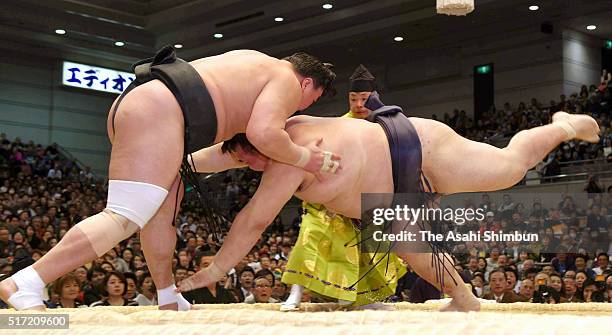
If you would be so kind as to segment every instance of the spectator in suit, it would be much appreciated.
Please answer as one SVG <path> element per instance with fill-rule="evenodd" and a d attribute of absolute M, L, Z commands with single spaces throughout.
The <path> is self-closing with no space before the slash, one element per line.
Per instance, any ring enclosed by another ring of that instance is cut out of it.
<path fill-rule="evenodd" d="M 521 287 L 520 285 L 519 295 L 525 299 L 527 299 L 524 301 L 529 301 L 533 298 L 534 290 L 534 285 L 533 280 L 529 279 L 525 279 L 521 281 Z"/>
<path fill-rule="evenodd" d="M 489 284 L 491 291 L 483 296 L 484 299 L 497 301 L 499 303 L 511 303 L 525 301 L 527 300 L 525 298 L 518 295 L 512 290 L 508 290 L 508 281 L 505 270 L 499 269 L 494 269 L 489 275 Z"/>

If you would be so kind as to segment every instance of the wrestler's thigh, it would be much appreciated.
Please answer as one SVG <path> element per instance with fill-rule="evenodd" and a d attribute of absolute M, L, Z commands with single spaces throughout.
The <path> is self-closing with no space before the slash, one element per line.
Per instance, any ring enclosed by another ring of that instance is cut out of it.
<path fill-rule="evenodd" d="M 466 192 L 492 191 L 512 186 L 515 176 L 514 170 L 515 163 L 510 154 L 505 150 L 483 143 L 469 140 L 459 135 L 451 128 L 440 122 L 423 119 L 412 120 L 421 140 L 423 156 L 422 168 L 425 175 L 434 186 L 436 192 L 447 194 Z"/>
<path fill-rule="evenodd" d="M 115 117 L 115 129 L 109 169 L 109 179 L 135 181 L 149 183 L 169 189 L 175 181 L 182 159 L 184 143 L 184 128 L 183 117 L 178 103 L 172 94 L 161 82 L 155 80 L 135 88 L 125 97 L 120 104 Z"/>

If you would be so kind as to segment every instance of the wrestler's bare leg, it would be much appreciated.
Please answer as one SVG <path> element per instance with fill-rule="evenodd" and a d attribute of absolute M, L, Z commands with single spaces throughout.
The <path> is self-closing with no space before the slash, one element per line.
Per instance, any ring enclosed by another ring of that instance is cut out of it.
<path fill-rule="evenodd" d="M 183 152 L 183 137 L 184 131 L 182 114 L 179 106 L 171 92 L 159 81 L 155 80 L 136 88 L 126 96 L 121 103 L 115 119 L 115 134 L 110 127 L 110 116 L 108 121 L 109 135 L 113 144 L 109 170 L 109 179 L 136 181 L 153 184 L 168 190 L 172 185 L 178 172 Z M 58 244 L 33 265 L 34 268 L 44 283 L 48 283 L 79 266 L 97 258 L 89 239 L 80 230 L 72 227 Z M 0 297 L 5 301 L 18 289 L 11 278 L 0 282 Z"/>
<path fill-rule="evenodd" d="M 448 269 L 450 273 L 444 272 L 444 280 L 443 278 L 444 287 L 442 288 L 436 277 L 436 272 L 432 270 L 432 253 L 411 253 L 400 256 L 419 276 L 427 281 L 443 292 L 448 294 L 452 297 L 452 301 L 441 309 L 441 311 L 461 311 L 463 312 L 480 310 L 480 303 L 464 283 L 461 277 L 454 267 L 451 256 L 447 255 L 438 255 L 444 262 L 444 267 L 440 266 L 443 269 Z"/>
<path fill-rule="evenodd" d="M 572 138 L 594 142 L 598 141 L 599 128 L 595 120 L 589 116 L 583 115 L 572 115 L 562 112 L 554 114 L 552 124 L 521 131 L 513 137 L 508 145 L 502 149 L 483 143 L 472 141 L 462 137 L 454 132 L 451 128 L 437 121 L 415 118 L 410 119 L 414 125 L 421 140 L 423 151 L 423 171 L 438 193 L 447 194 L 462 192 L 479 192 L 499 190 L 513 186 L 521 180 L 528 170 L 532 168 L 561 143 L 570 139 L 567 131 L 560 124 L 569 125 L 577 134 Z"/>
<path fill-rule="evenodd" d="M 583 115 L 574 115 L 560 112 L 553 115 L 553 124 L 522 131 L 513 137 L 507 147 L 500 149 L 490 145 L 465 139 L 454 132 L 451 128 L 440 122 L 425 119 L 411 118 L 421 141 L 423 156 L 423 171 L 437 193 L 447 194 L 466 192 L 492 191 L 511 187 L 520 181 L 529 169 L 533 167 L 562 142 L 575 138 L 594 142 L 598 140 L 599 127 L 593 118 Z M 445 264 L 459 285 L 454 285 L 449 274 L 445 275 L 444 290 L 453 297 L 451 303 L 442 309 L 449 311 L 479 310 L 479 303 L 463 282 L 451 263 Z M 418 274 L 437 287 L 435 274 L 431 269 L 431 254 L 410 254 L 406 259 Z M 576 132 L 575 136 L 570 136 L 572 131 Z"/>
<path fill-rule="evenodd" d="M 155 215 L 142 230 L 140 236 L 140 240 L 142 244 L 144 255 L 147 261 L 148 267 L 156 287 L 159 289 L 165 288 L 174 284 L 172 268 L 172 259 L 174 250 L 176 246 L 176 231 L 172 223 L 175 218 L 175 214 L 178 214 L 183 196 L 183 184 L 179 187 L 180 176 L 177 176 L 167 196 L 162 205 Z M 158 309 L 163 309 L 177 310 L 177 303 L 160 305 Z"/>

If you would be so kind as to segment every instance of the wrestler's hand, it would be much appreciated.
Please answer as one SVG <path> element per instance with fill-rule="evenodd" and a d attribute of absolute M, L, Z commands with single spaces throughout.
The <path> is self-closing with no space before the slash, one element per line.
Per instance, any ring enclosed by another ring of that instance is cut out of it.
<path fill-rule="evenodd" d="M 208 272 L 206 268 L 199 271 L 193 275 L 181 281 L 177 286 L 176 292 L 186 292 L 200 288 L 208 286 L 215 283 L 217 280 L 210 275 L 209 270 Z"/>
<path fill-rule="evenodd" d="M 323 178 L 323 173 L 333 173 L 337 174 L 342 168 L 340 164 L 341 157 L 339 155 L 321 150 L 319 147 L 323 139 L 322 138 L 305 146 L 310 151 L 310 157 L 308 163 L 302 168 L 305 170 L 314 174 L 320 182 Z"/>

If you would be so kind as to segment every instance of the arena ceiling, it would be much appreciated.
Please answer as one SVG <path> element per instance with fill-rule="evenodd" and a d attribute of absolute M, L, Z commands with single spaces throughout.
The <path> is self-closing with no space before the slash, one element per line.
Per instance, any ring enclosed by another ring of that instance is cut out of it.
<path fill-rule="evenodd" d="M 150 56 L 158 48 L 167 44 L 183 44 L 179 56 L 189 60 L 234 49 L 249 48 L 280 56 L 299 50 L 309 51 L 326 60 L 337 62 L 355 58 L 400 57 L 408 52 L 426 52 L 433 49 L 461 44 L 515 30 L 530 29 L 539 31 L 541 22 L 552 21 L 556 32 L 562 27 L 580 31 L 605 39 L 612 39 L 612 0 L 476 0 L 476 11 L 465 17 L 449 17 L 435 14 L 435 0 L 302 0 L 298 1 L 254 0 L 3 0 L 0 15 L 0 48 L 8 52 L 75 59 L 95 59 L 99 65 L 105 63 L 124 66 L 138 59 Z M 533 12 L 528 10 L 528 5 L 539 4 L 540 10 Z M 597 30 L 586 31 L 587 24 L 597 24 Z M 328 10 L 321 8 L 324 3 L 333 4 L 333 8 Z M 55 29 L 65 29 L 66 35 L 55 34 Z M 398 43 L 392 39 L 397 35 L 405 39 Z M 126 44 L 120 48 L 113 44 L 120 40 Z M 213 38 L 214 33 L 222 33 L 224 38 Z M 283 22 L 276 22 L 275 17 L 283 17 Z"/>

